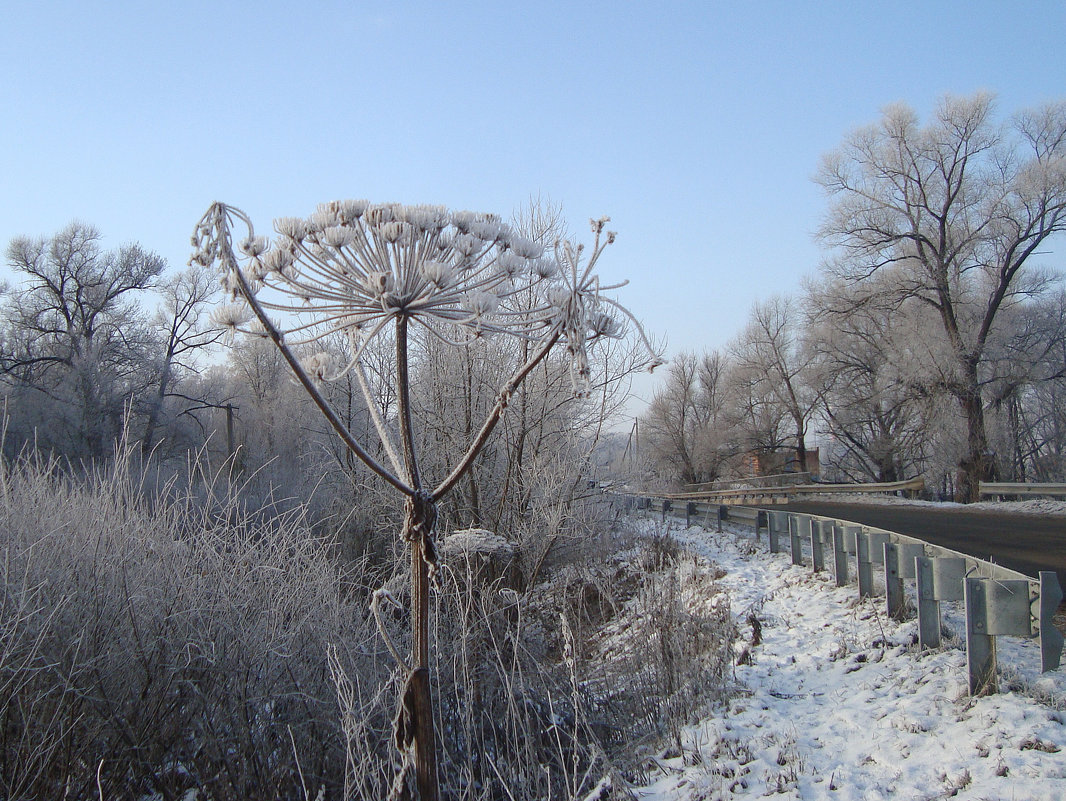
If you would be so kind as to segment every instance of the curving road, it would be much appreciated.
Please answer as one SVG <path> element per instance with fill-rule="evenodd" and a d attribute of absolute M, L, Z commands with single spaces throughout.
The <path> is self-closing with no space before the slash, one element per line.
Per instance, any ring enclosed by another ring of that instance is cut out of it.
<path fill-rule="evenodd" d="M 769 508 L 814 514 L 841 519 L 885 529 L 908 535 L 1002 565 L 1034 577 L 1042 570 L 1057 571 L 1060 585 L 1066 589 L 1066 517 L 1013 514 L 983 509 L 975 510 L 958 507 L 937 508 L 884 505 L 835 503 L 812 500 L 773 506 Z"/>

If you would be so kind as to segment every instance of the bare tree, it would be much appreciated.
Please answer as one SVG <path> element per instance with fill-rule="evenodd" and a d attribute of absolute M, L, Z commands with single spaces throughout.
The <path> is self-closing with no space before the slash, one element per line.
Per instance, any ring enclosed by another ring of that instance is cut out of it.
<path fill-rule="evenodd" d="M 810 386 L 807 367 L 808 360 L 802 340 L 801 316 L 794 301 L 779 295 L 754 305 L 746 328 L 730 346 L 730 352 L 738 378 L 742 375 L 750 390 L 746 393 L 751 401 L 777 406 L 779 413 L 770 412 L 771 419 L 784 418 L 791 422 L 790 437 L 794 444 L 799 471 L 806 472 L 809 468 L 807 456 L 807 435 L 817 401 L 817 395 Z"/>
<path fill-rule="evenodd" d="M 310 409 L 302 392 L 291 382 L 285 361 L 269 341 L 259 336 L 237 339 L 228 351 L 226 362 L 227 376 L 225 395 L 236 407 L 237 432 L 235 440 L 241 450 L 238 465 L 242 468 L 257 468 L 274 459 L 282 471 L 291 471 L 299 464 L 303 437 L 301 424 Z"/>
<path fill-rule="evenodd" d="M 656 390 L 647 412 L 642 419 L 646 440 L 654 461 L 663 472 L 672 473 L 683 485 L 713 481 L 718 477 L 724 461 L 731 455 L 731 448 L 723 441 L 725 401 L 724 395 L 727 360 L 721 352 L 714 351 L 701 355 L 685 352 L 673 359 L 668 369 L 665 385 Z"/>
<path fill-rule="evenodd" d="M 99 233 L 94 227 L 74 222 L 50 238 L 14 238 L 7 250 L 8 265 L 20 276 L 20 287 L 11 291 L 4 309 L 7 331 L 2 359 L 2 371 L 19 383 L 70 408 L 75 429 L 75 454 L 98 458 L 105 454 L 105 445 L 121 425 L 124 401 L 143 392 L 151 378 L 146 368 L 156 341 L 135 298 L 139 292 L 152 286 L 165 265 L 163 259 L 132 244 L 113 251 L 101 251 Z"/>
<path fill-rule="evenodd" d="M 160 347 L 156 357 L 155 391 L 146 399 L 144 431 L 141 442 L 143 453 L 148 454 L 155 444 L 155 437 L 168 397 L 179 398 L 186 402 L 183 406 L 203 404 L 203 400 L 172 391 L 182 373 L 196 372 L 195 356 L 218 340 L 222 334 L 221 329 L 207 325 L 206 304 L 216 291 L 214 276 L 205 268 L 197 264 L 163 281 L 158 289 L 162 301 L 152 319 L 152 324 L 159 336 Z"/>
<path fill-rule="evenodd" d="M 915 335 L 911 320 L 894 305 L 890 292 L 870 294 L 867 286 L 860 290 L 868 302 L 856 305 L 851 284 L 833 281 L 809 285 L 804 299 L 808 310 L 807 339 L 811 362 L 808 375 L 818 395 L 818 411 L 837 446 L 822 460 L 852 480 L 896 481 L 921 471 L 927 430 L 922 391 L 912 383 L 915 371 L 906 367 Z"/>
<path fill-rule="evenodd" d="M 1060 456 L 1066 448 L 1066 435 L 1059 410 L 1066 373 L 1066 290 L 1054 295 L 1006 310 L 988 349 L 988 400 L 992 413 L 992 430 L 989 437 L 1002 455 L 1002 469 L 1013 480 L 1062 480 L 1064 464 Z"/>
<path fill-rule="evenodd" d="M 992 475 L 994 466 L 988 447 L 982 373 L 988 368 L 987 349 L 1002 311 L 1046 288 L 1047 277 L 1029 264 L 1042 244 L 1066 227 L 1066 104 L 1056 103 L 1017 115 L 1008 129 L 996 124 L 991 96 L 980 94 L 969 97 L 947 97 L 939 103 L 929 124 L 921 127 L 915 113 L 903 104 L 886 107 L 880 122 L 851 134 L 839 149 L 824 158 L 817 178 L 833 201 L 820 234 L 836 251 L 827 266 L 829 273 L 860 286 L 876 273 L 888 274 L 897 301 L 919 304 L 931 310 L 938 324 L 924 334 L 941 339 L 950 358 L 938 389 L 956 401 L 967 424 L 966 450 L 959 462 L 959 498 L 975 501 L 981 480 Z"/>
<path fill-rule="evenodd" d="M 787 446 L 789 439 L 789 422 L 784 408 L 777 402 L 761 372 L 733 364 L 727 373 L 725 389 L 726 404 L 724 418 L 736 445 L 737 454 L 745 458 L 752 456 L 761 457 L 781 453 Z M 750 469 L 750 463 L 740 465 L 741 475 L 746 475 Z"/>

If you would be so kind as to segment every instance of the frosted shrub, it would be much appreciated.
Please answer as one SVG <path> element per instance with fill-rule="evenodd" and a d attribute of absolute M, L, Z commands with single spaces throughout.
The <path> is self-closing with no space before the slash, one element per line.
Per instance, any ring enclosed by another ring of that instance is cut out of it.
<path fill-rule="evenodd" d="M 635 601 L 637 625 L 634 631 L 634 670 L 629 674 L 630 682 L 623 685 L 635 698 L 646 699 L 645 726 L 660 736 L 670 736 L 679 749 L 681 727 L 696 721 L 709 706 L 723 698 L 726 683 L 731 674 L 733 647 L 737 634 L 728 596 L 715 582 L 715 572 L 688 559 L 681 559 L 652 576 L 642 587 Z"/>
<path fill-rule="evenodd" d="M 379 204 L 350 200 L 324 203 L 308 218 L 276 219 L 274 241 L 255 234 L 251 220 L 238 208 L 214 203 L 198 224 L 193 238 L 195 262 L 219 267 L 223 288 L 249 309 L 223 307 L 215 318 L 219 326 L 269 338 L 278 348 L 294 374 L 353 454 L 404 498 L 405 517 L 401 537 L 410 549 L 412 615 L 410 660 L 400 659 L 406 678 L 394 736 L 404 762 L 392 792 L 395 797 L 409 796 L 412 779 L 423 801 L 439 798 L 430 673 L 430 582 L 437 564 L 434 536 L 438 503 L 471 468 L 523 380 L 557 348 L 566 348 L 575 395 L 589 393 L 588 344 L 598 339 L 623 335 L 627 320 L 646 345 L 651 366 L 658 363 L 635 318 L 606 292 L 623 285 L 601 286 L 594 268 L 615 233 L 604 230 L 607 218 L 592 221 L 594 245 L 586 255 L 583 246 L 558 241 L 548 256 L 542 246 L 514 232 L 497 216 L 421 205 Z M 487 337 L 513 337 L 528 346 L 526 360 L 502 381 L 495 403 L 444 475 L 427 477 L 416 449 L 415 422 L 412 414 L 409 343 L 413 326 L 444 345 L 460 347 Z M 320 390 L 320 383 L 353 374 L 363 393 L 376 439 L 360 441 Z M 384 406 L 371 390 L 363 358 L 372 343 L 390 338 L 395 349 L 391 369 L 395 406 Z M 345 344 L 340 352 L 329 351 L 323 343 L 339 338 Z"/>
<path fill-rule="evenodd" d="M 507 585 L 506 575 L 491 581 L 479 557 L 468 548 L 442 549 L 440 572 L 442 603 L 438 603 L 435 624 L 438 635 L 452 646 L 435 652 L 435 669 L 441 689 L 437 712 L 442 739 L 441 780 L 443 796 L 460 801 L 511 799 L 585 798 L 602 775 L 613 773 L 612 754 L 607 754 L 596 730 L 599 724 L 590 713 L 597 701 L 584 687 L 584 667 L 572 654 L 586 651 L 589 644 L 575 640 L 585 634 L 572 628 L 560 609 L 555 583 L 519 593 Z"/>
<path fill-rule="evenodd" d="M 716 571 L 688 556 L 668 535 L 654 537 L 639 548 L 599 562 L 592 560 L 561 573 L 552 589 L 574 634 L 575 658 L 581 667 L 582 688 L 589 693 L 590 719 L 600 721 L 600 735 L 605 747 L 624 764 L 629 759 L 633 742 L 656 743 L 670 737 L 677 746 L 682 726 L 695 721 L 699 713 L 724 697 L 731 674 L 733 644 L 737 635 L 727 594 L 716 584 Z"/>
<path fill-rule="evenodd" d="M 0 797 L 7 798 L 178 798 L 190 787 L 211 798 L 289 799 L 303 796 L 303 783 L 339 798 L 345 762 L 334 687 L 325 658 L 328 643 L 345 643 L 337 658 L 348 672 L 368 682 L 383 682 L 390 673 L 364 605 L 358 572 L 341 573 L 324 542 L 312 535 L 299 510 L 282 517 L 248 516 L 223 481 L 205 490 L 210 502 L 196 501 L 189 494 L 149 495 L 121 457 L 107 471 L 77 478 L 54 463 L 29 459 L 0 465 L 0 727 Z M 363 704 L 366 727 L 378 735 L 388 727 L 385 707 Z"/>

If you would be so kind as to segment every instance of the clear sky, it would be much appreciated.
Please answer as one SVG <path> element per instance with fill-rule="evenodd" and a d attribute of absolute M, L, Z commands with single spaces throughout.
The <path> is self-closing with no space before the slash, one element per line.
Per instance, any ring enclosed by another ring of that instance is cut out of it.
<path fill-rule="evenodd" d="M 561 203 L 576 232 L 585 235 L 587 218 L 608 214 L 620 237 L 600 262 L 604 279 L 632 279 L 619 296 L 669 346 L 668 351 L 722 347 L 740 329 L 753 302 L 772 293 L 792 293 L 821 260 L 814 234 L 827 203 L 811 179 L 822 154 L 836 146 L 850 130 L 875 121 L 882 105 L 903 99 L 924 115 L 944 93 L 997 92 L 1002 113 L 1066 96 L 1066 2 L 943 1 L 849 2 L 434 2 L 64 2 L 3 0 L 0 28 L 0 244 L 17 235 L 52 234 L 74 218 L 99 226 L 109 247 L 136 240 L 180 268 L 188 258 L 188 239 L 199 216 L 216 199 L 245 208 L 265 231 L 276 216 L 309 214 L 318 202 L 342 197 L 433 203 L 509 215 L 535 195 Z"/>

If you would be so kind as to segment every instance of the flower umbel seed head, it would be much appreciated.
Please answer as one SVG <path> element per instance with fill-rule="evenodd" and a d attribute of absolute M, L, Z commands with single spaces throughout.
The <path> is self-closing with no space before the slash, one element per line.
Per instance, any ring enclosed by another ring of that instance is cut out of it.
<path fill-rule="evenodd" d="M 387 330 L 386 323 L 403 318 L 415 319 L 444 343 L 461 344 L 491 334 L 507 334 L 546 348 L 563 342 L 571 356 L 575 392 L 587 392 L 589 370 L 586 343 L 599 337 L 619 337 L 626 331 L 619 318 L 628 318 L 651 355 L 655 355 L 638 322 L 626 309 L 604 293 L 624 285 L 602 286 L 594 268 L 614 232 L 601 236 L 608 217 L 591 221 L 597 241 L 588 252 L 579 243 L 557 242 L 550 256 L 539 243 L 516 233 L 497 216 L 427 205 L 371 204 L 364 200 L 341 200 L 320 204 L 309 218 L 283 217 L 275 220 L 276 242 L 255 235 L 249 217 L 233 207 L 215 203 L 194 231 L 195 261 L 219 266 L 223 285 L 232 297 L 245 301 L 217 309 L 213 319 L 230 333 L 248 329 L 252 305 L 261 321 L 270 310 L 280 312 L 288 327 L 271 322 L 266 334 L 293 347 L 313 343 L 338 332 L 352 352 L 341 367 L 317 357 L 305 369 L 319 380 L 338 378 L 357 365 L 370 342 Z M 246 226 L 246 235 L 237 241 L 231 231 L 236 221 Z M 240 259 L 232 248 L 239 241 Z"/>
<path fill-rule="evenodd" d="M 367 274 L 364 285 L 370 296 L 374 298 L 381 298 L 392 291 L 394 284 L 392 273 L 381 271 L 376 271 Z"/>

